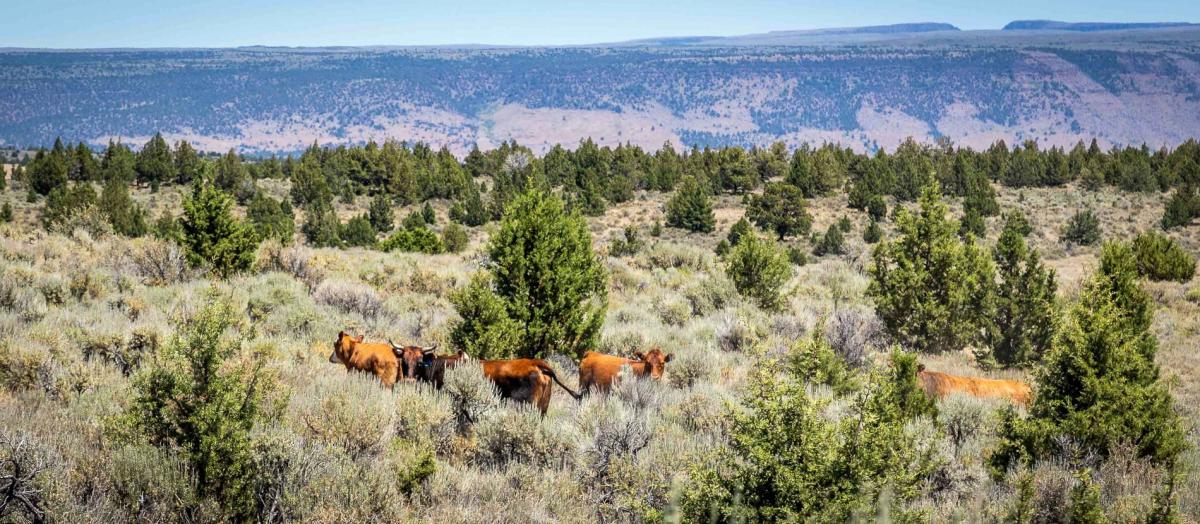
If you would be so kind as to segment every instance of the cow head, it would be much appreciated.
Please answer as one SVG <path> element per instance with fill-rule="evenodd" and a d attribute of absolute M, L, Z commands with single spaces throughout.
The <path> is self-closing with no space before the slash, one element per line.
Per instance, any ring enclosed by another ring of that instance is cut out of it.
<path fill-rule="evenodd" d="M 389 339 L 388 341 L 400 362 L 402 379 L 406 381 L 415 381 L 418 377 L 417 373 L 422 369 L 432 365 L 436 357 L 435 352 L 437 344 L 428 347 L 414 346 L 401 346 L 397 345 Z"/>
<path fill-rule="evenodd" d="M 665 364 L 669 362 L 673 359 L 673 354 L 665 354 L 657 347 L 656 347 L 645 353 L 639 351 L 634 353 L 634 357 L 645 364 L 649 375 L 653 379 L 660 379 L 665 369 Z"/>
<path fill-rule="evenodd" d="M 354 344 L 360 343 L 364 340 L 364 336 L 354 337 L 344 331 L 340 331 L 336 340 L 333 345 L 333 350 L 330 355 L 329 360 L 330 363 L 343 363 L 348 362 L 353 349 Z"/>

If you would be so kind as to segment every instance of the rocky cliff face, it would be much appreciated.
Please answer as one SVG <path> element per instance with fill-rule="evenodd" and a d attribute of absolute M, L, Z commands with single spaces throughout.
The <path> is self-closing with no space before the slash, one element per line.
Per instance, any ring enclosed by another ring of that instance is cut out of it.
<path fill-rule="evenodd" d="M 9 145 L 49 144 L 56 136 L 102 144 L 115 136 L 139 145 L 158 129 L 171 139 L 185 138 L 208 150 L 295 151 L 313 143 L 399 140 L 424 141 L 462 151 L 476 143 L 485 148 L 513 138 L 538 149 L 591 137 L 603 144 L 626 142 L 655 148 L 668 141 L 681 145 L 764 144 L 836 141 L 862 149 L 890 147 L 909 136 L 928 141 L 944 137 L 979 148 L 999 139 L 1064 145 L 1095 136 L 1105 144 L 1171 145 L 1200 134 L 1200 28 L 1173 27 L 1132 31 L 1083 32 L 937 31 L 918 33 L 873 33 L 870 40 L 857 39 L 862 33 L 805 33 L 781 45 L 752 45 L 755 39 L 742 37 L 739 45 L 622 45 L 569 48 L 476 49 L 409 49 L 387 48 L 56 51 L 0 50 L 0 141 Z"/>

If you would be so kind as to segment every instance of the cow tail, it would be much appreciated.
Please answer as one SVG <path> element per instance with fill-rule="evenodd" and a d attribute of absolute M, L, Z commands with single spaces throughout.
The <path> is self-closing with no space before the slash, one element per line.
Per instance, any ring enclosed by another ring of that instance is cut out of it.
<path fill-rule="evenodd" d="M 569 394 L 578 401 L 578 400 L 582 400 L 582 395 L 574 391 L 559 380 L 553 369 L 547 364 L 543 362 L 540 362 L 539 368 L 541 372 L 552 378 L 554 382 L 558 384 L 562 388 Z"/>

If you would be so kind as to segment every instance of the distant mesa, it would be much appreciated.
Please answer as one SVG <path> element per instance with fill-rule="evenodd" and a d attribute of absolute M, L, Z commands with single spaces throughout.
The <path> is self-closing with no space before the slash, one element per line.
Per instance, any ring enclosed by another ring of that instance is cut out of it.
<path fill-rule="evenodd" d="M 1196 26 L 1200 24 L 1181 22 L 1131 23 L 1085 22 L 1076 23 L 1047 20 L 1019 20 L 1011 22 L 1002 28 L 1006 31 L 1021 30 L 1094 32 L 1101 31 L 1111 31 L 1155 29 Z"/>

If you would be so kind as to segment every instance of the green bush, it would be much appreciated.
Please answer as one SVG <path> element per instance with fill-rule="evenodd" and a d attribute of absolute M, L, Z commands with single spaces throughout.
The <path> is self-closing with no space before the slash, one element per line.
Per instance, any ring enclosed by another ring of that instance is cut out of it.
<path fill-rule="evenodd" d="M 712 232 L 715 227 L 715 219 L 707 191 L 700 183 L 690 176 L 682 181 L 667 204 L 667 225 L 695 232 Z"/>
<path fill-rule="evenodd" d="M 841 228 L 836 224 L 831 224 L 819 242 L 814 247 L 813 252 L 815 256 L 836 255 L 844 254 L 844 236 Z"/>
<path fill-rule="evenodd" d="M 482 199 L 478 185 L 474 182 L 469 182 L 457 201 L 451 206 L 450 215 L 451 220 L 471 227 L 482 225 L 488 222 L 492 218 Z"/>
<path fill-rule="evenodd" d="M 64 184 L 49 191 L 41 219 L 44 227 L 48 230 L 56 230 L 67 226 L 73 219 L 86 213 L 96 204 L 97 196 L 90 183 L 82 182 L 69 185 Z"/>
<path fill-rule="evenodd" d="M 929 412 L 918 408 L 930 405 L 916 384 L 915 360 L 894 355 L 891 368 L 871 371 L 861 391 L 848 397 L 847 415 L 839 421 L 832 420 L 823 413 L 828 403 L 810 398 L 807 388 L 808 366 L 784 366 L 768 361 L 755 366 L 739 408 L 731 411 L 729 447 L 718 452 L 714 460 L 699 461 L 690 469 L 690 480 L 682 492 L 680 508 L 686 521 L 753 522 L 851 521 L 854 516 L 881 506 L 905 521 L 905 505 L 920 497 L 935 464 L 920 450 L 913 436 L 904 430 L 910 421 Z"/>
<path fill-rule="evenodd" d="M 1172 195 L 1165 206 L 1164 213 L 1161 223 L 1163 229 L 1170 229 L 1189 225 L 1194 218 L 1200 215 L 1200 199 L 1193 186 L 1189 185 L 1177 189 Z"/>
<path fill-rule="evenodd" d="M 241 339 L 229 332 L 238 316 L 231 306 L 213 292 L 202 310 L 180 328 L 180 335 L 160 352 L 151 368 L 138 374 L 134 382 L 134 400 L 112 429 L 115 433 L 135 444 L 142 443 L 182 453 L 196 477 L 194 488 L 199 498 L 217 501 L 229 519 L 239 520 L 250 518 L 255 507 L 253 488 L 255 476 L 251 452 L 253 428 L 273 417 L 267 400 L 274 383 L 264 370 L 262 357 L 237 358 L 241 350 Z"/>
<path fill-rule="evenodd" d="M 1190 254 L 1181 246 L 1172 239 L 1162 234 L 1154 232 L 1144 232 L 1133 239 L 1132 246 L 1139 275 L 1157 281 L 1171 280 L 1181 282 L 1189 282 L 1195 273 L 1196 258 Z"/>
<path fill-rule="evenodd" d="M 776 234 L 780 240 L 788 236 L 803 236 L 808 234 L 811 228 L 812 218 L 807 211 L 803 193 L 793 185 L 785 183 L 768 183 L 762 194 L 750 196 L 745 216 L 759 227 Z M 731 245 L 737 243 L 731 239 Z"/>
<path fill-rule="evenodd" d="M 915 214 L 898 207 L 896 220 L 898 237 L 876 246 L 868 291 L 890 335 L 904 347 L 932 353 L 954 351 L 977 344 L 991 314 L 993 269 L 987 255 L 976 244 L 961 241 L 956 234 L 956 224 L 946 218 L 947 206 L 943 203 L 937 183 L 925 187 L 920 200 L 920 210 Z"/>
<path fill-rule="evenodd" d="M 1100 269 L 1086 284 L 1036 377 L 1037 391 L 1027 419 L 1019 418 L 1010 409 L 1001 424 L 1001 442 L 990 461 L 997 475 L 1016 464 L 1054 457 L 1078 460 L 1088 456 L 1106 457 L 1120 443 L 1133 443 L 1139 455 L 1159 464 L 1170 463 L 1186 446 L 1179 416 L 1174 410 L 1171 394 L 1159 379 L 1160 371 L 1154 360 L 1158 341 L 1150 331 L 1153 301 L 1138 283 L 1135 256 L 1129 246 L 1113 242 L 1103 246 Z"/>
<path fill-rule="evenodd" d="M 465 229 L 460 225 L 456 223 L 449 223 L 443 228 L 441 240 L 446 252 L 453 253 L 458 253 L 465 249 L 469 243 L 469 238 Z"/>
<path fill-rule="evenodd" d="M 576 212 L 568 212 L 564 203 L 556 196 L 536 190 L 519 196 L 511 202 L 503 217 L 499 230 L 489 241 L 488 252 L 492 285 L 478 284 L 476 295 L 487 295 L 482 290 L 489 288 L 505 312 L 503 316 L 489 312 L 489 316 L 515 322 L 522 334 L 514 350 L 521 357 L 539 357 L 553 354 L 580 355 L 596 345 L 606 309 L 608 277 L 602 264 L 591 248 L 591 238 L 585 219 Z M 459 309 L 464 324 L 483 322 L 477 310 Z"/>
<path fill-rule="evenodd" d="M 369 218 L 366 214 L 360 214 L 353 217 L 342 226 L 339 237 L 344 245 L 354 247 L 367 247 L 375 245 L 376 241 L 376 230 L 372 225 Z"/>
<path fill-rule="evenodd" d="M 808 264 L 809 260 L 807 251 L 796 245 L 792 245 L 787 250 L 787 256 L 790 263 L 797 266 L 803 266 Z"/>
<path fill-rule="evenodd" d="M 104 214 L 115 232 L 121 235 L 129 237 L 139 237 L 148 233 L 148 227 L 146 221 L 146 211 L 134 202 L 130 195 L 126 184 L 118 181 L 109 181 L 104 186 L 98 202 L 98 207 Z"/>
<path fill-rule="evenodd" d="M 449 299 L 463 320 L 453 325 L 450 337 L 454 347 L 461 349 L 478 358 L 504 358 L 512 356 L 518 349 L 521 332 L 519 324 L 509 317 L 504 301 L 495 293 L 491 277 L 485 271 L 474 274 L 468 286 L 454 292 Z"/>
<path fill-rule="evenodd" d="M 380 192 L 372 199 L 368 211 L 369 221 L 377 233 L 386 233 L 392 230 L 394 220 L 393 199 L 386 193 Z"/>
<path fill-rule="evenodd" d="M 882 238 L 882 230 L 877 221 L 873 217 L 863 232 L 863 241 L 870 244 L 878 243 Z"/>
<path fill-rule="evenodd" d="M 623 236 L 612 240 L 610 244 L 609 253 L 611 256 L 622 257 L 635 255 L 645 246 L 639 236 L 637 230 L 634 226 L 626 226 L 623 231 Z"/>
<path fill-rule="evenodd" d="M 222 278 L 250 269 L 254 262 L 259 240 L 254 230 L 232 216 L 233 201 L 229 196 L 211 184 L 196 183 L 191 194 L 183 200 L 184 214 L 181 223 L 183 244 L 191 266 L 208 268 Z"/>
<path fill-rule="evenodd" d="M 870 218 L 876 221 L 883 220 L 887 215 L 887 206 L 883 197 L 879 195 L 872 195 L 868 201 L 867 206 L 867 211 Z"/>
<path fill-rule="evenodd" d="M 725 271 L 741 294 L 753 300 L 763 309 L 780 309 L 783 304 L 781 290 L 792 275 L 792 269 L 784 252 L 773 241 L 761 238 L 753 233 L 742 237 L 727 257 Z"/>
<path fill-rule="evenodd" d="M 1008 216 L 1005 227 L 992 253 L 998 276 L 996 291 L 996 313 L 993 317 L 995 329 L 988 330 L 989 357 L 1004 366 L 1018 366 L 1036 364 L 1050 346 L 1057 329 L 1059 312 L 1055 300 L 1057 285 L 1054 271 L 1043 265 L 1036 250 L 1026 245 L 1024 232 L 1029 229 L 1022 213 L 1014 212 Z"/>
<path fill-rule="evenodd" d="M 306 211 L 306 220 L 302 227 L 302 231 L 309 244 L 315 247 L 337 247 L 341 245 L 341 223 L 331 204 L 327 202 L 313 202 Z"/>
<path fill-rule="evenodd" d="M 282 245 L 288 245 L 292 243 L 295 230 L 295 219 L 291 205 L 285 201 L 278 201 L 259 191 L 247 206 L 247 219 L 254 227 L 260 239 L 278 239 Z"/>
<path fill-rule="evenodd" d="M 401 229 L 384 240 L 380 244 L 380 250 L 388 251 L 419 252 L 429 254 L 437 254 L 445 251 L 445 247 L 437 235 L 424 226 Z"/>
<path fill-rule="evenodd" d="M 1061 239 L 1065 242 L 1081 245 L 1092 245 L 1098 242 L 1101 238 L 1101 233 L 1099 220 L 1094 213 L 1090 209 L 1086 209 L 1075 214 L 1071 217 L 1061 233 Z"/>

